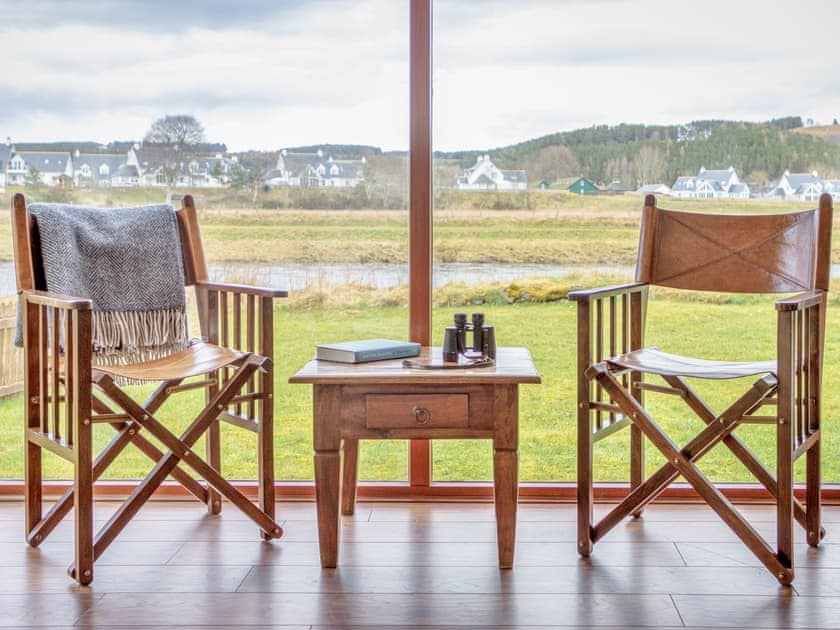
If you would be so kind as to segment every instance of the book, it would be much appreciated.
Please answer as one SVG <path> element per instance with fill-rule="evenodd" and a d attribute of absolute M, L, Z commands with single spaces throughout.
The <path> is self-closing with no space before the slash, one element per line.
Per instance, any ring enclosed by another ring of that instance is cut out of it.
<path fill-rule="evenodd" d="M 384 339 L 368 339 L 364 340 L 330 344 L 320 344 L 316 346 L 318 360 L 322 360 L 349 363 L 356 363 L 419 356 L 421 349 L 420 343 L 399 341 Z"/>

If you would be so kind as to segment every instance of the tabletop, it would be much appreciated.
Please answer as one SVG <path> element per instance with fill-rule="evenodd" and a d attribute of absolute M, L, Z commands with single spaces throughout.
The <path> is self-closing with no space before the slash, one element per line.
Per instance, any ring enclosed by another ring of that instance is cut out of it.
<path fill-rule="evenodd" d="M 436 384 L 493 384 L 541 383 L 541 378 L 526 347 L 499 347 L 497 351 L 495 365 L 481 368 L 453 369 L 420 369 L 404 367 L 402 359 L 368 362 L 356 364 L 311 360 L 288 380 L 294 384 L 382 384 L 389 383 Z M 441 356 L 441 347 L 423 347 L 419 358 L 439 360 Z"/>

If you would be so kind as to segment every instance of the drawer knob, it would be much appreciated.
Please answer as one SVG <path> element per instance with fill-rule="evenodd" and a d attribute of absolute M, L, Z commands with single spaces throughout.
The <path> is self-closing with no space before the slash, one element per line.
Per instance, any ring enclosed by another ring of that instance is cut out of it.
<path fill-rule="evenodd" d="M 412 411 L 415 420 L 418 424 L 423 425 L 428 424 L 431 418 L 431 414 L 427 408 L 418 405 L 413 408 Z"/>

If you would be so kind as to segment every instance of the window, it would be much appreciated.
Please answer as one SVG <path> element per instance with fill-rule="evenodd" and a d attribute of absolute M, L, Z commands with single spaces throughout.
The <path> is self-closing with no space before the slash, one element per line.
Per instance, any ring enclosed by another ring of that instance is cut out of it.
<path fill-rule="evenodd" d="M 218 5 L 158 7 L 131 0 L 116 13 L 83 6 L 68 10 L 59 0 L 50 0 L 5 17 L 0 27 L 3 42 L 17 50 L 5 67 L 8 74 L 28 78 L 15 84 L 34 106 L 0 114 L 0 120 L 18 144 L 86 141 L 100 146 L 113 162 L 94 166 L 102 177 L 113 173 L 113 190 L 73 190 L 73 200 L 98 206 L 154 203 L 188 192 L 196 196 L 212 275 L 219 279 L 292 288 L 292 299 L 280 306 L 286 334 L 278 335 L 278 384 L 313 354 L 316 343 L 382 336 L 405 339 L 408 326 L 406 300 L 408 97 L 408 0 L 368 0 L 358 3 L 241 3 L 236 11 L 219 11 Z M 284 456 L 278 458 L 277 479 L 311 479 L 311 389 L 281 385 L 278 400 L 278 437 Z M 408 447 L 404 441 L 363 444 L 360 473 L 361 479 L 406 480 Z M 147 136 L 157 119 L 185 112 L 205 130 L 200 141 L 186 148 L 182 142 L 155 142 Z M 11 400 L 0 403 L 0 434 L 16 437 L 20 410 Z M 203 177 L 205 165 L 218 156 L 229 178 Z M 111 54 L 108 64 L 101 64 L 102 50 L 114 50 L 113 41 L 132 41 L 132 52 Z M 74 49 L 74 67 L 85 68 L 83 82 L 77 73 L 61 71 L 68 44 Z M 241 449 L 242 456 L 225 462 L 250 476 L 250 449 Z M 171 87 L 173 63 L 191 67 L 175 91 Z M 342 164 L 366 164 L 361 178 L 342 177 Z M 39 164 L 56 172 L 68 164 L 52 155 Z M 108 475 L 138 477 L 145 468 L 109 470 Z M 288 177 L 272 177 L 282 149 Z M 0 463 L 0 477 L 22 477 L 21 471 Z M 236 50 L 209 47 L 210 40 L 231 42 Z M 63 95 L 55 103 L 36 96 L 48 92 Z M 244 68 L 262 68 L 257 81 Z M 11 266 L 0 263 L 0 270 L 10 279 Z M 18 158 L 15 163 L 25 179 L 25 164 Z M 2 296 L 15 293 L 7 281 Z M 84 114 L 70 105 L 85 102 Z"/>
<path fill-rule="evenodd" d="M 84 116 L 16 110 L 3 121 L 17 140 L 48 141 L 85 139 L 107 145 L 120 159 L 98 169 L 122 188 L 108 193 L 115 204 L 156 201 L 188 191 L 197 195 L 214 276 L 226 279 L 291 286 L 294 297 L 284 306 L 286 354 L 280 370 L 296 369 L 318 342 L 373 336 L 406 337 L 407 254 L 408 0 L 361 0 L 355 3 L 277 3 L 268 9 L 245 6 L 225 16 L 212 9 L 143 10 L 143 25 L 104 20 L 96 10 L 65 11 L 57 0 L 16 13 L 0 26 L 6 45 L 21 52 L 7 61 L 7 73 L 33 81 L 20 88 L 34 96 L 58 85 L 70 104 L 81 88 L 75 78 L 50 70 L 61 66 L 60 47 L 33 55 L 16 33 L 34 28 L 43 43 L 59 32 L 85 31 L 74 51 L 96 91 Z M 711 163 L 699 147 L 714 147 L 720 128 L 705 121 L 735 116 L 761 121 L 831 105 L 809 100 L 818 90 L 799 82 L 832 75 L 831 54 L 810 54 L 808 77 L 791 74 L 794 84 L 778 86 L 773 60 L 795 57 L 803 27 L 731 5 L 733 20 L 716 25 L 720 51 L 710 50 L 706 33 L 687 29 L 677 16 L 649 0 L 629 8 L 613 7 L 623 17 L 604 23 L 598 3 L 543 0 L 493 4 L 492 12 L 467 0 L 435 1 L 434 132 L 435 285 L 432 340 L 436 345 L 455 312 L 481 312 L 497 329 L 499 344 L 529 345 L 547 380 L 543 388 L 522 388 L 522 480 L 573 480 L 574 427 L 570 364 L 573 335 L 569 305 L 555 297 L 571 284 L 595 282 L 603 273 L 624 278 L 632 273 L 639 201 L 638 197 L 567 194 L 581 175 L 598 184 L 616 181 L 629 190 L 696 175 L 700 167 L 727 169 L 730 162 Z M 229 181 L 214 177 L 199 191 L 176 165 L 188 163 L 191 175 L 201 168 L 180 146 L 159 147 L 143 139 L 160 112 L 170 78 L 162 71 L 173 48 L 206 60 L 189 75 L 190 86 L 165 103 L 168 113 L 191 112 L 206 130 L 200 161 L 220 152 Z M 278 399 L 282 450 L 277 479 L 311 478 L 308 390 L 284 386 Z M 434 445 L 435 480 L 482 480 L 490 476 L 487 444 L 443 442 Z M 385 442 L 364 446 L 361 478 L 405 479 L 406 446 Z M 784 168 L 801 173 L 811 162 L 792 153 L 776 166 L 735 170 L 751 186 L 762 171 L 776 183 Z M 112 38 L 128 35 L 137 44 L 129 59 L 103 65 L 97 60 Z M 688 178 L 675 201 L 688 204 L 715 197 L 715 191 Z M 206 51 L 207 34 L 238 44 L 236 64 L 223 52 Z M 655 13 L 661 34 L 652 47 L 639 46 L 637 34 Z M 132 89 L 132 108 L 120 107 L 117 88 L 127 75 L 141 82 Z M 757 50 L 749 59 L 726 57 L 742 44 L 746 22 Z M 627 463 L 618 454 L 603 479 L 623 479 Z M 327 179 L 324 161 L 331 156 L 342 163 L 359 162 L 358 177 L 333 163 Z M 485 154 L 494 166 L 468 181 L 465 175 Z M 11 433 L 16 411 L 0 406 L 0 426 Z M 613 261 L 596 258 L 602 245 L 625 252 Z M 240 70 L 243 64 L 264 69 L 259 83 Z M 810 25 L 832 42 L 829 20 Z M 652 321 L 652 334 L 668 335 L 668 321 Z M 720 63 L 740 64 L 742 71 L 719 74 Z M 828 148 L 827 157 L 826 174 L 840 167 Z M 657 108 L 650 108 L 650 85 L 657 85 Z M 10 169 L 25 172 L 27 164 L 17 156 Z M 36 58 L 43 72 L 21 66 Z M 839 469 L 826 471 L 827 479 L 840 480 Z M 621 215 L 599 222 L 599 211 Z M 185 23 L 196 25 L 195 33 L 179 28 Z M 801 41 L 821 41 L 813 32 Z M 589 192 L 583 180 L 574 192 Z"/>

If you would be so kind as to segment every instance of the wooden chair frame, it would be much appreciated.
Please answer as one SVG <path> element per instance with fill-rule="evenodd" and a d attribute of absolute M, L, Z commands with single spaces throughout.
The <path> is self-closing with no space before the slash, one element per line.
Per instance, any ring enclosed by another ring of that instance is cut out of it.
<path fill-rule="evenodd" d="M 681 263 L 679 250 L 667 250 L 664 234 L 656 233 L 660 211 L 652 194 L 645 199 L 636 282 L 621 286 L 573 292 L 569 297 L 578 303 L 578 552 L 588 557 L 596 543 L 627 516 L 637 516 L 679 476 L 683 477 L 784 586 L 794 579 L 793 525 L 796 521 L 807 531 L 807 543 L 816 547 L 825 534 L 820 517 L 820 412 L 825 312 L 829 282 L 829 263 L 832 214 L 831 196 L 823 195 L 803 234 L 810 239 L 810 259 L 796 262 L 811 272 L 809 280 L 793 282 L 787 272 L 778 271 L 792 251 L 777 243 L 779 259 L 766 262 L 766 275 L 756 253 L 708 236 L 714 253 L 677 273 L 666 266 Z M 715 413 L 679 374 L 660 374 L 665 384 L 646 383 L 642 372 L 618 365 L 610 359 L 643 349 L 648 287 L 656 284 L 680 288 L 771 293 L 804 291 L 798 295 L 777 301 L 777 358 L 775 371 L 757 379 L 751 388 L 720 414 Z M 775 498 L 777 511 L 776 549 L 766 542 L 696 465 L 699 459 L 722 442 Z M 593 519 L 593 444 L 630 426 L 630 493 L 596 523 Z M 644 407 L 644 392 L 679 396 L 706 427 L 683 447 L 677 446 Z M 753 455 L 733 432 L 746 422 L 776 426 L 777 454 L 775 475 Z M 804 454 L 807 458 L 805 506 L 794 496 L 793 463 Z M 645 480 L 644 473 L 644 437 L 664 455 L 666 463 Z M 730 217 L 728 225 L 733 243 L 740 232 L 748 234 L 755 216 Z M 704 216 L 676 212 L 703 226 Z M 757 278 L 738 278 L 739 272 L 754 271 Z M 759 415 L 760 408 L 775 405 L 775 412 Z M 771 246 L 775 233 L 758 247 Z M 656 256 L 668 259 L 657 268 Z"/>
<path fill-rule="evenodd" d="M 286 291 L 210 282 L 192 196 L 185 196 L 177 215 L 187 285 L 195 286 L 203 350 L 196 352 L 187 377 L 171 376 L 178 364 L 136 364 L 132 369 L 162 382 L 144 404 L 139 404 L 118 387 L 108 369 L 92 365 L 91 300 L 45 292 L 37 230 L 21 193 L 12 199 L 12 220 L 17 282 L 21 300 L 25 369 L 26 460 L 25 465 L 25 522 L 27 542 L 34 547 L 42 543 L 69 512 L 74 509 L 75 532 L 74 561 L 67 572 L 83 586 L 92 582 L 94 563 L 169 475 L 203 503 L 211 514 L 220 514 L 223 496 L 258 524 L 264 540 L 279 538 L 283 532 L 275 517 L 273 423 L 273 299 L 287 296 Z M 93 484 L 131 443 L 155 463 L 152 470 L 95 536 L 93 528 Z M 258 441 L 259 508 L 221 475 L 220 420 L 254 432 Z M 172 394 L 198 388 L 206 391 L 206 405 L 179 437 L 154 416 Z M 74 464 L 74 483 L 44 515 L 43 509 L 42 453 L 45 449 Z M 110 425 L 117 433 L 96 458 L 93 453 L 92 427 L 98 423 Z M 205 434 L 205 460 L 192 447 Z M 168 451 L 164 453 L 140 432 L 154 436 Z M 185 465 L 204 479 L 203 484 L 181 467 Z M 197 369 L 207 366 L 206 372 L 197 375 Z"/>

